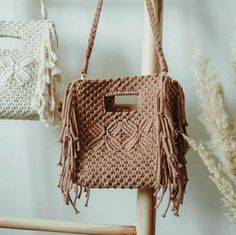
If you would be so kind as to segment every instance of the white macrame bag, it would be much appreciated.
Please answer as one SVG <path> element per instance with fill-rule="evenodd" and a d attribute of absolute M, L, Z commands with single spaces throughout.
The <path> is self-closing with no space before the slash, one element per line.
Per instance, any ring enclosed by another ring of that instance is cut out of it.
<path fill-rule="evenodd" d="M 0 49 L 0 119 L 31 120 L 43 120 L 51 127 L 56 126 L 60 121 L 59 104 L 59 96 L 57 93 L 60 77 L 60 70 L 56 67 L 57 58 L 56 51 L 58 47 L 58 42 L 54 24 L 47 20 L 47 13 L 44 1 L 41 0 L 41 10 L 42 20 L 33 20 L 25 22 L 12 22 L 0 21 L 0 37 L 9 38 L 16 38 L 21 40 L 22 45 L 22 49 Z"/>

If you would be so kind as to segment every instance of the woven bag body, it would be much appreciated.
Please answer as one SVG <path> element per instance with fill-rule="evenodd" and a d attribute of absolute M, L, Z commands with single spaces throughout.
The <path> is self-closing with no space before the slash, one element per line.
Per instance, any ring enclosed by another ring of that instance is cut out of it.
<path fill-rule="evenodd" d="M 161 91 L 159 80 L 164 78 L 153 76 L 142 76 L 138 77 L 129 77 L 103 80 L 77 81 L 71 84 L 73 90 L 74 88 L 73 101 L 75 106 L 74 110 L 76 117 L 76 123 L 78 123 L 78 134 L 80 149 L 80 156 L 77 163 L 79 167 L 79 171 L 77 175 L 77 182 L 79 186 L 94 188 L 150 188 L 154 187 L 157 167 L 158 149 L 157 143 L 158 139 L 156 126 L 158 117 L 158 98 Z M 171 118 L 175 118 L 174 113 L 179 108 L 175 105 L 181 92 L 180 88 L 177 82 L 165 77 L 166 81 L 165 87 L 168 91 L 165 104 Z M 139 100 L 137 110 L 118 110 L 115 106 L 115 95 L 138 95 Z"/>
<path fill-rule="evenodd" d="M 20 49 L 0 49 L 0 119 L 31 120 L 36 120 L 41 119 L 47 121 L 49 125 L 54 125 L 59 119 L 58 104 L 54 81 L 55 76 L 59 74 L 59 71 L 56 66 L 56 56 L 55 51 L 57 47 L 57 42 L 55 28 L 52 22 L 45 19 L 40 20 L 35 20 L 24 22 L 14 22 L 0 21 L 0 37 L 12 38 L 16 38 L 20 40 L 22 45 Z M 49 90 L 51 85 L 54 90 Z"/>
<path fill-rule="evenodd" d="M 159 30 L 151 1 L 146 0 L 148 10 L 155 38 L 157 51 L 161 66 L 161 74 L 98 80 L 74 80 L 68 86 L 63 105 L 63 127 L 61 139 L 62 145 L 62 157 L 60 163 L 63 168 L 59 185 L 64 195 L 66 203 L 71 202 L 76 210 L 76 200 L 73 202 L 69 194 L 74 184 L 76 194 L 75 199 L 79 198 L 83 188 L 89 197 L 89 188 L 154 188 L 159 203 L 167 189 L 170 191 L 170 203 L 172 200 L 174 212 L 177 216 L 180 203 L 182 203 L 187 181 L 186 162 L 184 156 L 187 150 L 187 144 L 180 133 L 186 133 L 186 121 L 184 109 L 184 96 L 182 88 L 177 81 L 171 79 L 167 73 L 167 65 L 162 50 Z M 84 65 L 82 69 L 82 75 L 87 74 L 88 64 L 94 41 L 103 1 L 99 0 L 90 37 Z M 138 103 L 137 107 L 128 106 L 122 107 L 116 105 L 114 97 L 123 95 L 138 95 Z"/>

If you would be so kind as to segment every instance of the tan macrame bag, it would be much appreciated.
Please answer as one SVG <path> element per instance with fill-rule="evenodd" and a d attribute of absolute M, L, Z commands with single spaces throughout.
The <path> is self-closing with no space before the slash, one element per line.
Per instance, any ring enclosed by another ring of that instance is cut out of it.
<path fill-rule="evenodd" d="M 172 201 L 174 214 L 178 215 L 179 207 L 183 200 L 186 184 L 188 180 L 187 176 L 185 155 L 187 150 L 187 144 L 180 133 L 186 133 L 186 122 L 184 106 L 184 93 L 179 83 L 169 78 L 167 64 L 163 54 L 158 22 L 154 12 L 151 0 L 145 0 L 147 7 L 155 40 L 155 44 L 161 67 L 161 73 L 152 75 L 99 80 L 75 80 L 69 83 L 65 96 L 63 107 L 63 126 L 61 138 L 62 148 L 60 164 L 63 167 L 59 184 L 67 204 L 71 203 L 77 212 L 76 205 L 77 199 L 81 196 L 83 189 L 89 199 L 90 188 L 154 188 L 158 207 L 166 191 L 169 190 L 169 203 L 165 215 Z M 99 0 L 90 36 L 84 65 L 82 69 L 82 77 L 86 76 L 102 7 L 103 0 Z M 114 100 L 116 95 L 138 95 L 139 102 L 136 109 L 117 107 Z M 71 200 L 70 193 L 74 185 L 75 199 Z"/>
<path fill-rule="evenodd" d="M 24 22 L 0 21 L 0 37 L 7 38 L 15 38 L 20 40 L 22 44 L 21 49 L 0 49 L 0 119 L 29 120 L 44 120 L 49 126 L 53 127 L 61 122 L 61 116 L 58 110 L 60 106 L 58 91 L 59 87 L 59 77 L 60 71 L 57 67 L 57 56 L 56 54 L 58 46 L 57 36 L 54 24 L 51 21 L 47 20 L 47 13 L 44 0 L 41 0 L 41 11 L 42 19 L 38 20 L 32 20 Z"/>

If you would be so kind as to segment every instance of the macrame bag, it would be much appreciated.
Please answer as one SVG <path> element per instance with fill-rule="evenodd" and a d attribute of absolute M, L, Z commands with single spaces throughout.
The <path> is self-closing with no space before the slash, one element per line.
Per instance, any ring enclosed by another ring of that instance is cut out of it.
<path fill-rule="evenodd" d="M 163 53 L 158 23 L 151 0 L 145 0 L 149 15 L 155 41 L 155 45 L 161 68 L 161 73 L 152 75 L 129 77 L 121 77 L 113 79 L 91 80 L 75 80 L 70 82 L 66 91 L 63 106 L 63 125 L 61 138 L 62 148 L 60 164 L 62 169 L 59 185 L 64 196 L 66 204 L 72 204 L 77 213 L 77 200 L 84 190 L 88 200 L 91 188 L 154 188 L 158 207 L 165 193 L 169 189 L 169 203 L 165 215 L 172 201 L 174 214 L 178 215 L 179 207 L 183 200 L 186 184 L 188 180 L 187 176 L 185 155 L 187 150 L 187 145 L 181 134 L 186 132 L 186 122 L 184 106 L 184 93 L 179 83 L 169 77 L 167 65 Z M 103 2 L 103 0 L 99 0 L 90 36 L 84 65 L 81 70 L 83 79 L 87 75 L 88 65 L 94 42 Z M 115 99 L 116 95 L 138 95 L 138 108 L 133 110 L 132 106 L 124 108 L 115 105 Z M 75 193 L 74 201 L 70 196 L 70 192 L 74 187 Z"/>
<path fill-rule="evenodd" d="M 41 0 L 41 9 L 42 19 L 23 22 L 14 22 L 0 21 L 0 37 L 9 38 L 15 38 L 20 40 L 23 48 L 17 49 L 0 49 L 0 119 L 31 120 L 36 120 L 40 119 L 46 121 L 49 126 L 55 126 L 60 120 L 58 96 L 56 92 L 56 86 L 59 81 L 59 76 L 60 72 L 56 65 L 57 58 L 56 53 L 57 47 L 58 47 L 56 31 L 53 23 L 47 20 L 47 14 L 45 4 L 43 0 Z"/>

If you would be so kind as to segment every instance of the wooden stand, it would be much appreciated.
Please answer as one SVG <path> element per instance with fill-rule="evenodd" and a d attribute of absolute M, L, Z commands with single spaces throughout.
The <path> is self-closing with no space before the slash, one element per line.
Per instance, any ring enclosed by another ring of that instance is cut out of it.
<path fill-rule="evenodd" d="M 137 235 L 155 235 L 156 214 L 155 207 L 155 199 L 153 196 L 153 190 L 143 190 L 139 189 L 137 193 L 137 221 L 136 223 Z M 148 15 L 146 7 L 143 8 L 145 9 L 144 16 L 144 34 L 143 45 L 142 68 L 142 74 L 151 74 L 160 72 L 160 68 L 154 45 L 153 36 Z M 162 32 L 163 18 L 163 0 L 153 0 L 155 11 L 158 18 L 160 27 Z"/>
<path fill-rule="evenodd" d="M 42 231 L 62 233 L 87 234 L 100 235 L 98 234 L 109 235 L 116 235 L 120 234 L 129 235 L 155 235 L 155 217 L 156 213 L 154 208 L 155 202 L 152 190 L 137 190 L 137 222 L 136 226 L 110 225 L 85 224 L 70 222 L 62 221 L 40 220 L 36 219 L 10 218 L 0 218 L 0 228 L 14 229 L 23 230 Z M 144 36 L 142 66 L 142 74 L 150 74 L 159 72 L 159 66 L 154 46 L 152 33 L 148 16 L 146 9 L 144 6 L 145 14 L 144 21 L 145 19 Z M 162 24 L 163 0 L 153 0 L 155 8 L 156 14 L 158 17 L 161 27 Z"/>
<path fill-rule="evenodd" d="M 78 234 L 107 235 L 117 235 L 121 234 L 126 235 L 136 235 L 136 230 L 134 226 L 112 225 L 102 225 L 90 224 L 71 222 L 62 221 L 44 220 L 34 219 L 12 218 L 0 218 L 0 228 L 4 228 L 21 230 L 40 231 L 46 232 L 65 233 Z"/>

